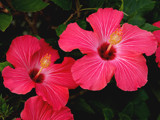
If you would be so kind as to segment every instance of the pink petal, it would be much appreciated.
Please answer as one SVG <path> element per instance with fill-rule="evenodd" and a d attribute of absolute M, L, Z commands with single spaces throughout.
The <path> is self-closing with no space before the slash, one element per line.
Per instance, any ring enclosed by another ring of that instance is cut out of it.
<path fill-rule="evenodd" d="M 19 94 L 25 94 L 31 91 L 31 89 L 35 87 L 35 83 L 31 80 L 28 73 L 26 69 L 22 68 L 16 68 L 14 69 L 8 66 L 7 67 L 3 69 L 2 74 L 4 81 L 4 86 L 9 89 L 10 89 L 11 92 Z"/>
<path fill-rule="evenodd" d="M 160 67 L 160 47 L 158 47 L 156 51 L 156 55 L 155 53 L 156 59 L 157 64 L 158 62 L 158 67 Z"/>
<path fill-rule="evenodd" d="M 157 40 L 160 45 L 160 30 L 156 30 L 158 31 L 154 31 L 153 33 Z"/>
<path fill-rule="evenodd" d="M 43 101 L 41 97 L 39 96 L 34 96 L 36 97 L 32 97 L 28 99 L 25 103 L 25 105 L 23 111 L 21 113 L 21 118 L 24 120 L 73 120 L 73 115 L 71 113 L 70 109 L 66 107 L 61 108 L 59 111 L 54 111 L 52 108 L 47 102 Z"/>
<path fill-rule="evenodd" d="M 58 59 L 59 59 L 59 55 L 57 50 L 53 49 L 51 46 L 50 47 L 48 43 L 46 43 L 44 39 L 42 39 L 38 42 L 40 42 L 40 46 L 41 48 L 40 52 L 42 53 L 39 53 L 43 56 L 47 54 L 45 53 L 51 54 L 51 61 L 54 62 Z"/>
<path fill-rule="evenodd" d="M 103 8 L 105 9 L 99 8 L 97 12 L 90 15 L 87 19 L 87 20 L 91 25 L 94 31 L 98 36 L 101 41 L 106 41 L 109 37 L 110 34 L 114 32 L 116 28 L 120 26 L 120 21 L 122 20 L 123 16 L 123 12 L 117 10 L 113 10 L 113 8 Z"/>
<path fill-rule="evenodd" d="M 67 88 L 56 85 L 54 83 L 50 82 L 45 82 L 44 80 L 43 84 L 36 84 L 36 93 L 40 96 L 42 96 L 43 100 L 48 102 L 53 108 L 53 109 L 58 110 L 62 107 L 63 107 L 67 104 L 69 96 L 69 93 Z"/>
<path fill-rule="evenodd" d="M 74 120 L 73 115 L 71 113 L 70 109 L 66 107 L 61 108 L 59 111 L 56 111 L 53 113 L 51 118 L 53 119 L 51 120 Z"/>
<path fill-rule="evenodd" d="M 158 22 L 153 23 L 153 25 L 160 28 L 160 21 L 156 21 Z"/>
<path fill-rule="evenodd" d="M 29 35 L 23 35 L 25 36 L 16 37 L 12 42 L 8 51 L 6 55 L 7 57 L 7 61 L 8 61 L 14 65 L 14 67 L 24 67 L 28 69 L 30 65 L 31 60 L 30 60 L 32 55 L 40 49 L 39 43 L 37 38 L 35 37 L 33 37 Z"/>
<path fill-rule="evenodd" d="M 33 97 L 32 97 L 28 99 L 25 103 L 25 105 L 23 111 L 21 113 L 21 118 L 24 120 L 51 120 L 51 117 L 53 112 L 52 108 L 47 102 L 43 101 L 41 97 L 37 96 Z"/>
<path fill-rule="evenodd" d="M 40 68 L 40 62 L 41 58 L 45 56 L 47 54 L 51 55 L 51 61 L 52 63 L 56 61 L 58 58 L 59 60 L 59 55 L 57 50 L 53 49 L 50 45 L 49 47 L 49 44 L 44 41 L 44 39 L 42 39 L 39 41 L 40 47 L 41 47 L 39 51 L 38 51 L 32 56 L 31 61 L 32 61 L 31 68 L 36 68 L 34 67 L 39 68 Z"/>
<path fill-rule="evenodd" d="M 71 70 L 72 72 L 73 77 L 77 84 L 81 86 L 83 89 L 94 90 L 100 90 L 104 88 L 107 84 L 109 82 L 110 82 L 112 75 L 113 77 L 115 67 L 108 61 L 105 61 L 101 59 L 98 55 L 87 55 L 82 58 L 76 61 Z"/>
<path fill-rule="evenodd" d="M 157 47 L 157 42 L 155 38 L 152 33 L 145 30 L 143 30 L 139 28 L 136 26 L 134 26 L 126 23 L 122 26 L 123 32 L 122 41 L 118 44 L 117 45 L 119 50 L 122 49 L 128 51 L 134 51 L 142 53 L 144 53 L 149 56 L 150 55 L 154 53 Z"/>
<path fill-rule="evenodd" d="M 75 82 L 72 77 L 71 70 L 71 68 L 75 61 L 74 59 L 69 57 L 65 57 L 63 62 L 60 64 L 54 64 L 50 67 L 47 69 L 46 70 L 46 75 L 47 73 L 46 80 L 49 82 L 53 82 L 55 84 L 66 87 L 70 89 L 73 89 L 77 87 L 78 86 Z"/>
<path fill-rule="evenodd" d="M 113 64 L 116 66 L 115 77 L 117 84 L 117 86 L 121 89 L 125 91 L 134 91 L 141 87 L 145 85 L 147 81 L 148 69 L 147 67 L 145 58 L 140 54 L 131 54 L 127 56 L 116 57 L 118 58 L 114 60 Z"/>
<path fill-rule="evenodd" d="M 97 50 L 98 44 L 98 40 L 95 34 L 91 31 L 87 31 L 80 28 L 77 24 L 78 23 L 72 23 L 70 24 L 69 24 L 64 32 L 60 35 L 59 44 L 59 45 L 62 50 L 70 52 L 71 51 L 74 49 L 80 49 L 82 53 L 96 52 L 95 51 Z"/>

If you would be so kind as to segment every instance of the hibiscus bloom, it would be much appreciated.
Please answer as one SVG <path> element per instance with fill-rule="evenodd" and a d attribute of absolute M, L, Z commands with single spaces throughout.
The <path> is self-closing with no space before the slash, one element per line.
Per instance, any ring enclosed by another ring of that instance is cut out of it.
<path fill-rule="evenodd" d="M 68 57 L 64 58 L 64 61 L 60 64 L 54 64 L 55 60 L 57 60 L 59 57 L 57 50 L 52 49 L 52 47 L 44 41 L 44 39 L 39 40 L 36 38 L 29 35 L 25 35 L 16 38 L 13 40 L 8 51 L 6 55 L 6 59 L 15 67 L 13 68 L 12 68 L 8 66 L 2 71 L 2 75 L 4 79 L 4 86 L 10 90 L 12 92 L 18 94 L 25 94 L 31 91 L 32 88 L 35 88 L 37 94 L 41 96 L 42 96 L 43 100 L 46 101 L 53 106 L 54 109 L 59 109 L 63 106 L 65 106 L 68 100 L 69 96 L 68 88 L 74 88 L 77 86 L 73 80 L 71 73 L 71 67 L 74 62 L 74 60 L 73 59 Z"/>
<path fill-rule="evenodd" d="M 69 108 L 67 107 L 62 107 L 60 110 L 56 111 L 52 109 L 52 105 L 51 107 L 47 102 L 43 101 L 43 99 L 39 96 L 34 96 L 36 97 L 32 97 L 28 99 L 25 103 L 25 105 L 23 111 L 21 113 L 21 119 L 24 120 L 74 120 L 73 116 Z M 20 118 L 18 118 L 15 120 L 20 120 Z"/>
<path fill-rule="evenodd" d="M 80 28 L 76 23 L 72 23 L 67 26 L 66 30 L 62 33 L 60 37 L 59 44 L 60 48 L 68 52 L 72 51 L 74 49 L 79 49 L 85 56 L 77 60 L 71 69 L 73 77 L 77 84 L 79 84 L 82 88 L 92 90 L 100 90 L 104 88 L 110 81 L 113 75 L 115 76 L 115 79 L 119 88 L 125 91 L 134 91 L 146 84 L 147 80 L 148 69 L 146 64 L 146 60 L 142 54 L 145 53 L 147 56 L 153 54 L 155 51 L 157 46 L 157 42 L 154 37 L 152 33 L 141 29 L 136 26 L 131 25 L 126 23 L 120 26 L 120 22 L 123 17 L 123 12 L 109 8 L 102 9 L 100 8 L 97 12 L 90 15 L 87 20 L 91 25 L 94 31 L 87 31 Z"/>
<path fill-rule="evenodd" d="M 160 30 L 156 30 L 158 31 L 154 31 L 153 33 L 155 36 L 158 42 L 158 48 L 157 48 L 155 56 L 156 56 L 156 62 L 158 63 L 158 67 L 160 67 Z M 160 21 L 153 23 L 153 25 L 160 28 Z"/>

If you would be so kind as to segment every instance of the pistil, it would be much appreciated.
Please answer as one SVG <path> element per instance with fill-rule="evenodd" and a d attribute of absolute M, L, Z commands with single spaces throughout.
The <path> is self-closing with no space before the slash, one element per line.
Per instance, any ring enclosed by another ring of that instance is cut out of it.
<path fill-rule="evenodd" d="M 109 45 L 105 53 L 108 54 L 112 46 L 118 44 L 122 39 L 122 34 L 123 36 L 122 29 L 121 28 L 117 28 L 115 32 L 114 32 L 110 35 L 110 39 L 108 40 L 110 44 Z"/>
<path fill-rule="evenodd" d="M 47 53 L 44 57 L 42 57 L 40 61 L 41 65 L 40 63 L 41 68 L 40 69 L 33 79 L 37 79 L 40 74 L 44 68 L 50 67 L 49 66 L 51 62 L 51 55 Z"/>

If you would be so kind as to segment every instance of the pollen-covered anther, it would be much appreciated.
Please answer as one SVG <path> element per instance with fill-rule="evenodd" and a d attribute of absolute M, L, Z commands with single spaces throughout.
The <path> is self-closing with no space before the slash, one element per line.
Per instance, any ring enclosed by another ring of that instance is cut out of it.
<path fill-rule="evenodd" d="M 117 28 L 115 32 L 113 32 L 110 36 L 109 42 L 111 45 L 115 45 L 119 43 L 122 39 L 122 34 L 123 36 L 122 29 L 121 28 Z"/>
<path fill-rule="evenodd" d="M 50 65 L 51 61 L 51 55 L 47 53 L 44 57 L 42 57 L 40 61 L 40 65 L 42 68 L 46 68 Z"/>

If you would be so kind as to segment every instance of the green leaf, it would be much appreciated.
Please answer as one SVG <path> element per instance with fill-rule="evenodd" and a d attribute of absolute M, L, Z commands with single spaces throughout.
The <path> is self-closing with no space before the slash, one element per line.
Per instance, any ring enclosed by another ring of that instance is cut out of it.
<path fill-rule="evenodd" d="M 12 4 L 15 9 L 19 11 L 26 12 L 34 12 L 39 11 L 43 9 L 49 5 L 48 3 L 44 2 L 42 1 L 44 0 L 12 0 Z"/>
<path fill-rule="evenodd" d="M 125 115 L 132 116 L 134 113 L 134 104 L 131 102 L 128 104 L 127 105 L 123 110 L 122 113 L 127 114 Z"/>
<path fill-rule="evenodd" d="M 65 24 L 61 24 L 61 26 L 60 24 L 56 30 L 57 37 L 58 35 L 59 37 L 66 28 L 68 26 Z"/>
<path fill-rule="evenodd" d="M 42 38 L 38 35 L 33 35 L 39 40 Z"/>
<path fill-rule="evenodd" d="M 0 72 L 7 66 L 9 66 L 14 67 L 7 61 L 0 63 Z"/>
<path fill-rule="evenodd" d="M 133 24 L 131 25 L 136 25 L 140 26 L 144 24 L 145 23 L 145 19 L 139 15 L 136 15 L 134 16 L 129 19 L 128 18 L 128 23 Z"/>
<path fill-rule="evenodd" d="M 119 116 L 120 120 L 131 120 L 131 119 L 128 115 L 121 113 L 119 113 Z"/>
<path fill-rule="evenodd" d="M 9 104 L 8 106 L 6 102 L 8 101 L 1 96 L 3 95 L 0 95 L 0 119 L 1 117 L 5 118 L 9 116 L 13 111 L 13 107 L 10 107 Z"/>
<path fill-rule="evenodd" d="M 146 103 L 144 102 L 142 102 L 136 105 L 135 106 L 135 115 L 141 120 L 143 120 L 148 119 L 148 118 L 150 115 L 149 109 Z"/>
<path fill-rule="evenodd" d="M 99 8 L 103 7 L 103 5 L 105 1 L 106 0 L 90 0 L 88 1 L 89 3 L 88 2 L 89 7 L 94 8 Z"/>
<path fill-rule="evenodd" d="M 149 0 L 145 0 L 145 3 L 144 0 L 124 0 L 122 1 L 121 10 L 122 8 L 122 4 L 123 6 L 123 12 L 127 14 L 129 16 L 124 16 L 123 20 L 126 22 L 128 22 L 134 25 L 142 26 L 145 22 L 145 19 L 143 18 L 144 16 L 145 15 L 154 8 L 155 2 L 156 1 Z"/>
<path fill-rule="evenodd" d="M 5 31 L 12 21 L 12 16 L 8 14 L 2 13 L 0 13 L 0 29 L 4 32 Z"/>
<path fill-rule="evenodd" d="M 153 31 L 158 30 L 160 30 L 160 28 L 159 28 L 148 23 L 144 24 L 144 26 L 142 28 L 142 29 L 153 32 Z"/>
<path fill-rule="evenodd" d="M 57 5 L 65 10 L 71 10 L 72 6 L 72 0 L 50 0 L 53 2 Z"/>
<path fill-rule="evenodd" d="M 7 109 L 7 104 L 5 103 L 3 104 L 2 105 L 2 111 L 4 114 Z"/>
<path fill-rule="evenodd" d="M 125 1 L 121 0 L 122 4 L 121 2 L 121 6 L 119 10 L 122 11 L 123 11 L 124 7 L 124 2 Z"/>
<path fill-rule="evenodd" d="M 160 120 L 160 113 L 157 118 L 157 120 Z"/>
<path fill-rule="evenodd" d="M 145 3 L 144 0 L 122 0 L 123 7 L 123 11 L 129 15 L 136 14 L 141 14 L 147 11 L 149 11 L 153 9 L 155 4 L 155 1 L 149 0 L 145 0 Z"/>
<path fill-rule="evenodd" d="M 149 97 L 148 96 L 146 92 L 144 91 L 146 90 L 140 89 L 136 95 L 133 101 L 135 104 L 140 104 L 138 103 L 145 102 L 147 100 L 148 100 Z"/>
<path fill-rule="evenodd" d="M 149 97 L 148 96 L 145 90 L 144 89 L 140 89 L 138 95 L 141 100 L 144 101 L 148 100 Z"/>
<path fill-rule="evenodd" d="M 83 20 L 78 20 L 77 23 L 82 29 L 86 29 L 87 26 L 87 22 Z"/>
<path fill-rule="evenodd" d="M 101 110 L 106 108 L 106 105 L 100 101 L 96 100 L 92 100 L 88 102 L 93 106 L 93 108 L 100 111 L 101 113 Z"/>
<path fill-rule="evenodd" d="M 159 85 L 159 83 L 156 87 L 152 87 L 152 91 L 156 97 L 159 102 L 160 102 L 160 89 L 158 85 Z"/>
<path fill-rule="evenodd" d="M 77 110 L 83 111 L 88 113 L 93 114 L 95 113 L 93 109 L 91 107 L 85 100 L 85 99 L 80 98 L 80 100 L 79 98 L 75 107 L 77 108 Z"/>
<path fill-rule="evenodd" d="M 75 59 L 79 59 L 84 56 L 84 53 L 83 55 L 79 49 L 74 49 L 76 50 L 71 50 L 73 51 L 66 53 L 71 57 L 73 57 Z"/>
<path fill-rule="evenodd" d="M 105 120 L 112 120 L 114 116 L 112 109 L 108 108 L 104 108 L 106 109 L 103 109 L 103 113 L 105 118 Z"/>

